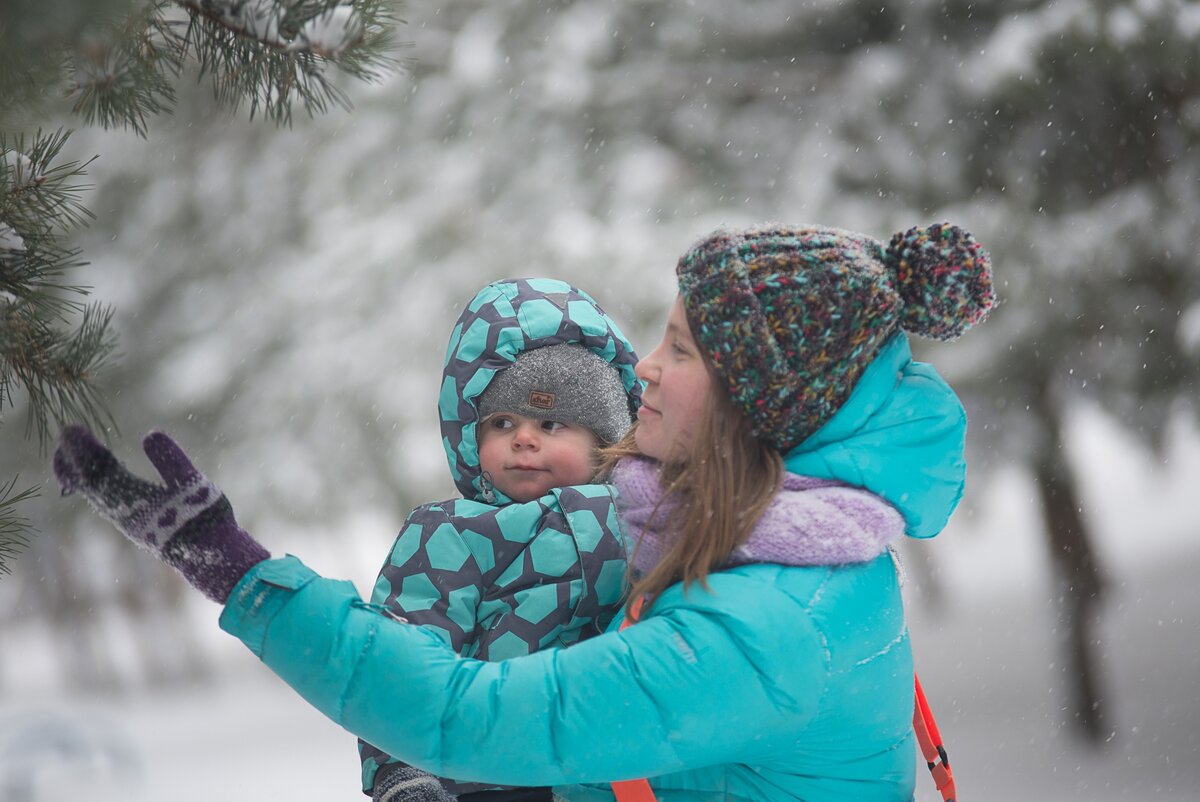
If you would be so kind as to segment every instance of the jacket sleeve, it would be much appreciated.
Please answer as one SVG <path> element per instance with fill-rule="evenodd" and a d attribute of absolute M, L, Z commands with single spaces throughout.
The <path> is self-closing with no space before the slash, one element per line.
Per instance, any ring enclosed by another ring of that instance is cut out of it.
<path fill-rule="evenodd" d="M 292 557 L 260 563 L 235 589 L 221 617 L 222 628 L 239 638 L 275 672 L 319 710 L 346 729 L 413 765 L 439 775 L 509 785 L 545 785 L 622 780 L 720 764 L 753 762 L 779 733 L 795 732 L 815 715 L 829 669 L 821 635 L 796 604 L 796 620 L 745 627 L 762 616 L 753 609 L 755 596 L 727 584 L 751 580 L 737 575 L 710 575 L 711 592 L 694 585 L 686 598 L 673 588 L 659 601 L 654 615 L 621 632 L 611 632 L 565 649 L 552 649 L 494 664 L 461 658 L 440 638 L 424 628 L 400 624 L 359 601 L 351 583 L 322 579 Z M 779 659 L 810 647 L 812 659 Z M 746 610 L 729 609 L 717 602 L 742 599 Z"/>
<path fill-rule="evenodd" d="M 389 614 L 413 623 L 431 627 L 442 635 L 456 652 L 462 653 L 477 638 L 477 610 L 482 588 L 482 577 L 476 561 L 458 531 L 438 506 L 431 505 L 418 508 L 412 512 L 402 528 L 376 580 L 371 601 Z M 360 738 L 358 744 L 364 793 L 372 790 L 376 773 L 383 766 L 400 762 L 374 745 Z"/>

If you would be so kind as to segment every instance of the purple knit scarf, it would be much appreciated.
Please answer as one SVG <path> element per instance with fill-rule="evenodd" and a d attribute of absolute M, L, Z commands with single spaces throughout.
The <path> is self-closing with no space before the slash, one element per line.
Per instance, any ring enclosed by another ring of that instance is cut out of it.
<path fill-rule="evenodd" d="M 866 561 L 883 553 L 889 542 L 901 536 L 906 529 L 902 514 L 881 498 L 865 490 L 838 482 L 786 473 L 781 489 L 753 528 L 748 539 L 731 553 L 726 566 L 756 563 L 774 563 L 793 566 L 831 565 Z M 641 575 L 652 569 L 668 552 L 671 546 L 670 534 L 662 531 L 663 522 L 670 521 L 677 505 L 673 499 L 664 499 L 657 462 L 637 457 L 620 460 L 610 479 L 619 491 L 618 508 L 621 523 L 629 538 L 632 567 Z M 657 507 L 653 528 L 648 524 Z"/>

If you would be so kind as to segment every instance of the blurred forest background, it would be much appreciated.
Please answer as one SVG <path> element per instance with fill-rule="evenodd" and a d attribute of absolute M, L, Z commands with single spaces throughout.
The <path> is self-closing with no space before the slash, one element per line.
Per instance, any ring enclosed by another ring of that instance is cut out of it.
<path fill-rule="evenodd" d="M 437 431 L 435 397 L 447 334 L 463 303 L 487 280 L 545 274 L 580 284 L 614 315 L 640 350 L 651 348 L 672 298 L 674 259 L 711 228 L 770 220 L 831 224 L 877 235 L 945 219 L 967 228 L 992 252 L 1001 304 L 988 322 L 951 345 L 916 347 L 960 389 L 971 415 L 972 487 L 946 536 L 906 547 L 917 659 L 949 743 L 958 723 L 979 799 L 1011 798 L 1031 760 L 1056 783 L 1080 798 L 1193 798 L 1200 788 L 1199 601 L 1191 580 L 1200 564 L 1193 496 L 1200 469 L 1196 416 L 1200 336 L 1200 3 L 1176 0 L 906 1 L 577 0 L 548 3 L 454 0 L 403 7 L 404 68 L 374 84 L 334 76 L 354 107 L 295 117 L 290 127 L 215 109 L 210 88 L 181 79 L 174 115 L 150 118 L 146 136 L 91 126 L 59 109 L 41 124 L 76 128 L 66 153 L 89 164 L 91 224 L 72 240 L 89 264 L 73 277 L 111 308 L 119 352 L 100 382 L 117 452 L 144 469 L 137 441 L 151 427 L 170 431 L 233 501 L 241 523 L 276 553 L 290 551 L 366 590 L 409 507 L 453 494 Z M 0 434 L 0 483 L 18 475 L 44 490 L 21 509 L 40 531 L 0 581 L 0 706 L 32 688 L 70 698 L 139 698 L 230 672 L 229 654 L 209 636 L 214 611 L 75 503 L 58 500 L 44 450 L 22 437 L 27 404 L 15 391 Z"/>

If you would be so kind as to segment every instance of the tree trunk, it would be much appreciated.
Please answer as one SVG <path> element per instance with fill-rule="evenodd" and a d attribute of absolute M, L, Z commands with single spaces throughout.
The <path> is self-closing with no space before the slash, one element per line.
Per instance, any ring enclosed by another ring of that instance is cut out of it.
<path fill-rule="evenodd" d="M 1088 741 L 1099 744 L 1107 738 L 1109 732 L 1101 680 L 1102 666 L 1095 631 L 1105 586 L 1089 537 L 1075 478 L 1066 460 L 1062 432 L 1062 406 L 1043 394 L 1039 412 L 1048 432 L 1035 467 L 1054 575 L 1069 699 L 1067 711 Z"/>

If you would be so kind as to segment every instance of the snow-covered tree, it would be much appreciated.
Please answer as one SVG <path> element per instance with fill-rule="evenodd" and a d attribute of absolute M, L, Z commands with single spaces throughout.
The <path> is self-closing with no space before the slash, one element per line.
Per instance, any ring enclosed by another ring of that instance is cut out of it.
<path fill-rule="evenodd" d="M 27 432 L 44 444 L 50 436 L 51 421 L 80 420 L 103 424 L 107 418 L 93 382 L 113 346 L 108 326 L 110 314 L 102 307 L 81 301 L 84 290 L 67 284 L 66 274 L 78 264 L 79 251 L 64 243 L 65 234 L 86 219 L 87 212 L 80 203 L 78 178 L 84 174 L 84 166 L 76 162 L 56 163 L 67 135 L 39 133 L 28 141 L 21 137 L 11 141 L 0 136 L 0 414 L 12 401 L 14 389 L 24 390 L 29 411 Z M 32 489 L 17 490 L 16 478 L 0 487 L 0 573 L 7 573 L 7 562 L 27 540 L 28 523 L 16 506 L 33 493 Z"/>
<path fill-rule="evenodd" d="M 60 128 L 52 133 L 25 131 L 45 118 L 63 117 L 64 105 L 88 123 L 128 128 L 145 137 L 152 115 L 173 109 L 178 79 L 191 72 L 208 81 L 220 106 L 235 109 L 242 105 L 279 123 L 289 123 L 297 102 L 310 114 L 323 112 L 332 104 L 347 106 L 345 94 L 329 77 L 330 66 L 354 78 L 373 80 L 390 67 L 395 4 L 382 0 L 17 0 L 6 4 L 0 23 L 0 413 L 14 404 L 14 391 L 22 394 L 29 422 L 25 432 L 44 446 L 59 424 L 81 420 L 103 428 L 110 422 L 95 382 L 115 345 L 110 328 L 111 312 L 102 305 L 86 303 L 87 289 L 71 282 L 74 269 L 82 266 L 80 249 L 70 246 L 69 235 L 92 216 L 81 202 L 86 163 L 59 159 L 69 134 Z M 8 572 L 8 562 L 26 542 L 31 527 L 17 506 L 33 493 L 13 480 L 0 486 L 0 574 Z"/>
<path fill-rule="evenodd" d="M 1173 410 L 1194 405 L 1200 374 L 1200 237 L 1195 222 L 1200 200 L 1200 58 L 1200 6 L 1186 1 L 1107 2 L 913 3 L 888 21 L 886 34 L 860 57 L 887 66 L 838 130 L 857 155 L 842 166 L 841 184 L 852 190 L 875 189 L 894 201 L 971 218 L 980 240 L 991 244 L 1005 305 L 967 350 L 960 351 L 959 387 L 989 402 L 979 406 L 975 431 L 986 438 L 994 462 L 1016 460 L 1028 466 L 1038 486 L 1061 620 L 1070 714 L 1091 739 L 1108 738 L 1098 616 L 1110 572 L 1100 565 L 1077 476 L 1066 457 L 1068 422 L 1081 401 L 1099 405 L 1150 446 L 1161 448 Z"/>
<path fill-rule="evenodd" d="M 125 356 L 111 372 L 123 402 L 114 414 L 125 427 L 162 426 L 180 434 L 236 503 L 240 519 L 270 544 L 275 531 L 318 533 L 305 556 L 353 552 L 357 531 L 378 532 L 363 562 L 373 562 L 410 506 L 450 490 L 437 436 L 434 398 L 445 336 L 464 299 L 486 280 L 541 272 L 572 280 L 596 295 L 644 347 L 670 299 L 674 258 L 713 226 L 772 220 L 837 224 L 885 237 L 894 230 L 944 217 L 969 227 L 993 253 L 1003 304 L 989 322 L 934 356 L 971 403 L 973 444 L 995 434 L 971 463 L 1014 461 L 1032 470 L 1063 451 L 1035 401 L 1034 377 L 1048 369 L 1057 413 L 1069 413 L 1075 398 L 1094 399 L 1151 440 L 1162 433 L 1157 412 L 1193 394 L 1200 312 L 1187 261 L 1196 251 L 1195 140 L 1194 5 L 1170 0 L 871 3 L 864 0 L 577 0 L 552 4 L 447 0 L 411 8 L 414 69 L 374 90 L 355 85 L 352 122 L 335 114 L 278 134 L 244 122 L 208 125 L 202 97 L 177 95 L 192 124 L 163 125 L 171 149 L 106 144 L 94 206 L 103 217 L 84 234 L 85 247 L 106 277 Z M 1060 629 L 1087 645 L 1094 555 L 1081 524 L 1052 522 L 1050 555 L 1076 592 L 1053 592 L 1080 625 Z M 1105 730 L 1081 684 L 1071 712 L 1093 733 Z M 1060 464 L 1040 484 L 1061 500 L 1072 474 Z M 1085 677 L 1095 666 L 1081 653 L 1066 673 Z M 1072 580 L 1063 556 L 1079 557 L 1079 581 Z"/>

